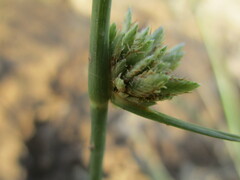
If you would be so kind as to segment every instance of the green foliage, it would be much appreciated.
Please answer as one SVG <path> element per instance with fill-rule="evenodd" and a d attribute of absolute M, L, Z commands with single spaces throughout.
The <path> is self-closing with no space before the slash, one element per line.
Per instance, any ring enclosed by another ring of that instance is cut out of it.
<path fill-rule="evenodd" d="M 198 87 L 197 83 L 178 78 L 172 75 L 172 71 L 178 66 L 179 62 L 183 55 L 182 49 L 183 47 L 183 43 L 178 45 L 167 51 L 167 46 L 163 46 L 163 40 L 164 34 L 162 26 L 150 35 L 149 26 L 139 31 L 137 23 L 132 23 L 132 15 L 131 10 L 128 10 L 123 25 L 122 31 L 117 31 L 116 25 L 114 22 L 110 27 L 110 53 L 112 68 L 112 83 L 113 92 L 124 98 L 126 98 L 130 101 L 147 105 L 151 105 L 160 100 L 170 99 L 175 96 L 180 94 L 189 92 Z"/>

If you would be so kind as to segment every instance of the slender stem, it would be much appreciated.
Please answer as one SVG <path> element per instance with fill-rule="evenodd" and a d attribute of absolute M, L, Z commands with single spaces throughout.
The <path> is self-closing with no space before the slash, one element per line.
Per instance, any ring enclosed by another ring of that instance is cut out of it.
<path fill-rule="evenodd" d="M 107 108 L 104 107 L 100 108 L 95 107 L 91 107 L 92 126 L 91 131 L 91 150 L 90 169 L 90 174 L 91 180 L 100 180 L 102 176 L 102 165 L 104 153 L 105 138 L 106 130 L 106 123 L 107 117 L 106 119 L 107 112 Z"/>
<path fill-rule="evenodd" d="M 109 24 L 111 5 L 111 0 L 93 0 L 92 10 L 91 25 L 90 48 L 89 77 L 88 82 L 88 90 L 90 99 L 92 127 L 91 138 L 91 147 L 90 170 L 90 174 L 91 180 L 100 180 L 102 176 L 102 166 L 104 151 L 105 143 L 106 125 L 109 95 L 110 93 L 109 89 L 110 85 L 110 63 L 108 55 L 108 43 L 109 45 L 108 34 Z"/>

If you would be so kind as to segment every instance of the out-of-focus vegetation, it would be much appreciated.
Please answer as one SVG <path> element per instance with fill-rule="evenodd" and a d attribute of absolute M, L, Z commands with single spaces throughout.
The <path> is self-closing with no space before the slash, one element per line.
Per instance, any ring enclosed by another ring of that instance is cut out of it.
<path fill-rule="evenodd" d="M 0 0 L 0 160 L 0 179 L 7 180 L 35 179 L 44 180 L 87 179 L 87 164 L 89 156 L 89 147 L 90 125 L 87 94 L 87 73 L 89 42 L 89 27 L 91 7 L 90 1 L 84 0 Z M 189 1 L 185 0 L 177 1 L 151 0 L 147 2 L 142 0 L 113 1 L 112 18 L 120 26 L 124 14 L 128 7 L 132 7 L 136 19 L 144 25 L 150 25 L 153 30 L 162 25 L 165 30 L 167 44 L 172 45 L 182 42 L 186 44 L 184 57 L 177 73 L 178 75 L 196 81 L 202 85 L 196 92 L 175 98 L 170 102 L 161 102 L 155 107 L 160 111 L 173 116 L 210 127 L 225 130 L 237 127 L 240 120 L 237 116 L 230 113 L 232 119 L 228 127 L 225 120 L 228 116 L 224 108 L 232 110 L 240 107 L 231 103 L 239 102 L 240 72 L 240 42 L 240 3 L 236 0 L 215 0 Z M 110 111 L 108 128 L 104 176 L 108 180 L 119 180 L 134 179 L 145 180 L 149 179 L 204 180 L 240 180 L 233 161 L 238 158 L 230 155 L 228 149 L 233 149 L 231 143 L 227 149 L 223 141 L 197 135 L 174 128 L 156 124 L 125 112 L 120 112 L 114 106 Z M 216 80 L 223 82 L 213 70 L 211 60 L 215 59 L 224 68 L 224 76 L 231 85 L 230 92 L 219 93 L 219 88 L 229 87 L 229 85 L 219 85 Z M 222 106 L 221 98 L 225 95 L 234 97 L 230 104 Z"/>

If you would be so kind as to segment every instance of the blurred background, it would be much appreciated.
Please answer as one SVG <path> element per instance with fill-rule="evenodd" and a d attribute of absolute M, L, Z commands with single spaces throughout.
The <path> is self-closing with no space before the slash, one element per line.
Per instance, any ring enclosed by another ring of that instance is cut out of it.
<path fill-rule="evenodd" d="M 88 180 L 89 143 L 90 131 L 89 105 L 87 93 L 87 74 L 90 24 L 91 0 L 0 0 L 0 180 Z M 111 18 L 120 28 L 127 8 L 131 7 L 133 11 L 133 19 L 140 22 L 141 27 L 149 25 L 153 30 L 160 26 L 164 26 L 165 34 L 165 43 L 170 47 L 185 41 L 185 55 L 176 74 L 181 77 L 198 82 L 201 86 L 194 92 L 176 97 L 171 101 L 160 102 L 154 107 L 162 112 L 187 121 L 209 127 L 240 134 L 239 90 L 240 82 L 240 2 L 236 0 L 147 0 L 113 0 Z M 195 134 L 157 123 L 139 117 L 111 106 L 109 112 L 106 152 L 104 163 L 104 180 L 240 180 L 240 145 Z"/>

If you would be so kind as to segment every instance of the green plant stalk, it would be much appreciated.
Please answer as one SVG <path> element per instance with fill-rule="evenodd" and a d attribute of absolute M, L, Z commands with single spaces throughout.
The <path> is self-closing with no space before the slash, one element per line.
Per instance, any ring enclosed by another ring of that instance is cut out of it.
<path fill-rule="evenodd" d="M 90 101 L 92 127 L 91 130 L 91 146 L 90 169 L 90 180 L 100 180 L 102 177 L 102 165 L 104 153 L 105 142 L 106 126 L 109 96 L 110 92 L 110 62 L 108 52 L 109 41 L 108 36 L 111 5 L 111 0 L 93 0 L 92 9 L 91 24 L 90 47 L 89 71 L 88 78 L 88 90 Z"/>
<path fill-rule="evenodd" d="M 102 168 L 104 152 L 105 141 L 106 129 L 106 125 L 107 117 L 106 119 L 107 113 L 107 107 L 99 107 L 101 108 L 95 107 L 91 107 L 92 129 L 91 127 L 91 146 L 90 169 L 90 179 L 93 180 L 100 180 L 102 176 Z"/>

